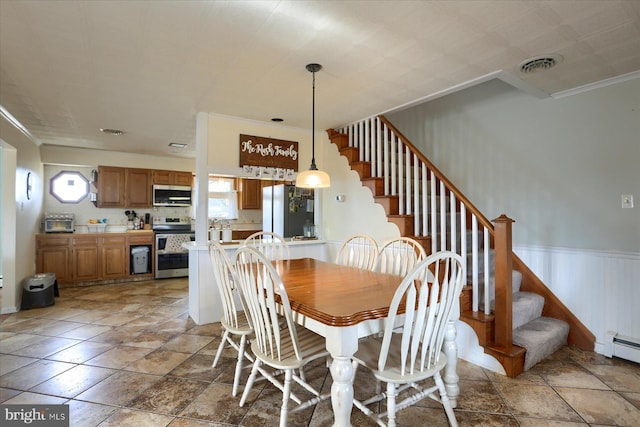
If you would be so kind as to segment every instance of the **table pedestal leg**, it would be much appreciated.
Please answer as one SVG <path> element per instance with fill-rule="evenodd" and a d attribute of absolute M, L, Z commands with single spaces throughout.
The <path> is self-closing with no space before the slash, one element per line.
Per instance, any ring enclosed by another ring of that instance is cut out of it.
<path fill-rule="evenodd" d="M 353 374 L 352 357 L 357 349 L 358 340 L 355 328 L 347 327 L 342 328 L 330 328 L 326 337 L 326 341 L 327 349 L 333 358 L 330 370 L 332 376 L 333 382 L 331 389 L 331 398 L 334 417 L 334 427 L 351 427 L 350 418 L 351 412 L 353 405 L 353 387 L 352 380 Z"/>
<path fill-rule="evenodd" d="M 443 380 L 452 407 L 455 408 L 457 405 L 457 398 L 460 392 L 459 383 L 459 377 L 457 374 L 457 350 L 456 337 L 457 333 L 455 325 L 455 320 L 450 320 L 446 327 L 443 350 L 447 359 L 447 363 L 444 370 Z"/>

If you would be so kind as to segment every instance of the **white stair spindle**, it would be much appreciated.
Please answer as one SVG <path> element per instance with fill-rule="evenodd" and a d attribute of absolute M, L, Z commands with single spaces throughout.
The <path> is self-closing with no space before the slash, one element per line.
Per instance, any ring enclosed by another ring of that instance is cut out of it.
<path fill-rule="evenodd" d="M 477 218 L 474 213 L 472 216 L 472 282 L 472 310 L 477 313 L 479 305 L 479 295 L 478 289 L 479 285 L 478 280 L 478 237 L 477 235 L 478 231 L 478 227 Z"/>
<path fill-rule="evenodd" d="M 484 264 L 484 304 L 485 306 L 484 313 L 488 315 L 491 310 L 490 306 L 489 283 L 490 270 L 489 261 L 489 231 L 487 227 L 483 227 L 483 242 Z"/>
<path fill-rule="evenodd" d="M 437 252 L 437 225 L 436 214 L 437 210 L 436 197 L 436 182 L 435 173 L 432 171 L 430 171 L 430 185 L 431 191 L 430 202 L 431 216 L 431 228 L 430 233 L 431 239 L 432 253 Z"/>

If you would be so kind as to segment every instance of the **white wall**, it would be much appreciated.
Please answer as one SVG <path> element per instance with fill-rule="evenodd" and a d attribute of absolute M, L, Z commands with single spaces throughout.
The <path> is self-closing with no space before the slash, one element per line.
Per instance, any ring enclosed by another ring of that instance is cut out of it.
<path fill-rule="evenodd" d="M 513 231 L 514 250 L 541 279 L 596 336 L 596 351 L 606 344 L 608 330 L 640 339 L 640 312 L 637 308 L 640 268 L 640 165 L 640 78 L 559 99 L 537 99 L 520 92 L 499 81 L 489 82 L 423 105 L 388 115 L 389 120 L 415 145 L 491 220 L 503 213 L 515 219 Z M 621 209 L 621 194 L 635 194 L 635 209 Z"/>
<path fill-rule="evenodd" d="M 519 244 L 636 252 L 640 251 L 640 205 L 633 209 L 621 209 L 621 194 L 635 194 L 637 200 L 640 195 L 640 78 L 559 99 L 539 99 L 525 94 L 497 80 L 388 116 L 392 123 L 420 149 L 490 220 L 504 213 L 516 220 L 513 231 L 514 244 Z"/>
<path fill-rule="evenodd" d="M 320 221 L 317 225 L 317 233 L 322 239 L 340 241 L 353 234 L 360 233 L 369 234 L 381 243 L 387 239 L 399 236 L 399 231 L 395 225 L 388 223 L 382 207 L 374 202 L 371 191 L 362 185 L 356 172 L 350 170 L 346 159 L 340 155 L 336 146 L 330 143 L 326 131 L 316 131 L 315 140 L 315 155 L 318 168 L 329 173 L 331 180 L 331 187 L 317 191 L 320 207 L 318 214 Z M 299 157 L 299 171 L 307 170 L 311 161 L 311 132 L 307 130 L 223 116 L 209 115 L 208 141 L 208 172 L 214 173 L 242 175 L 239 165 L 239 134 L 246 134 L 294 141 L 298 141 Z M 345 203 L 336 202 L 337 194 L 345 194 Z"/>
<path fill-rule="evenodd" d="M 2 313 L 10 313 L 18 310 L 20 305 L 22 285 L 23 280 L 35 273 L 35 235 L 38 231 L 40 213 L 42 206 L 42 194 L 43 170 L 38 148 L 35 143 L 20 132 L 2 117 L 0 117 L 0 136 L 3 153 L 4 168 L 9 164 L 10 170 L 4 170 L 3 181 L 2 201 L 3 207 L 3 223 L 2 227 L 3 241 L 3 284 Z M 26 189 L 27 175 L 30 171 L 33 177 L 33 190 L 31 198 L 27 200 Z M 15 188 L 7 187 L 13 183 Z M 8 162 L 6 158 L 15 159 Z M 15 240 L 10 239 L 15 236 Z"/>

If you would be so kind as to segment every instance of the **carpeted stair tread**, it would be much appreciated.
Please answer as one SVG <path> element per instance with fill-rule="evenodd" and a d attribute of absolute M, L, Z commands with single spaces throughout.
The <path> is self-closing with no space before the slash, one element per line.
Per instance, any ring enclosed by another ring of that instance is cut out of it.
<path fill-rule="evenodd" d="M 552 354 L 567 343 L 567 339 L 569 331 L 569 325 L 565 322 L 561 320 L 547 317 L 540 317 L 523 325 L 513 331 L 513 344 L 526 348 L 527 351 L 525 356 L 524 371 L 528 370 L 537 363 Z"/>
<path fill-rule="evenodd" d="M 544 305 L 544 297 L 538 294 L 527 292 L 517 292 L 513 294 L 512 307 L 512 322 L 514 330 L 521 326 L 526 324 L 541 316 Z"/>

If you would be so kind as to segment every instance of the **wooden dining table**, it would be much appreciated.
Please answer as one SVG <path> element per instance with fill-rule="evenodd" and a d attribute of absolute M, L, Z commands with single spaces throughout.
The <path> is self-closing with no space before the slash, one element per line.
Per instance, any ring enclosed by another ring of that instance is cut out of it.
<path fill-rule="evenodd" d="M 353 405 L 353 386 L 351 381 L 353 374 L 352 357 L 357 350 L 359 339 L 383 331 L 389 306 L 398 285 L 403 281 L 401 277 L 326 262 L 310 258 L 274 261 L 275 267 L 283 282 L 296 322 L 324 337 L 326 341 L 326 347 L 332 358 L 330 370 L 333 380 L 331 396 L 335 427 L 351 426 L 350 417 Z M 459 393 L 455 362 L 456 357 L 455 348 L 455 331 L 445 341 L 444 349 L 448 360 L 447 371 L 443 377 L 454 406 Z"/>

